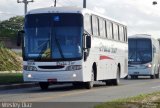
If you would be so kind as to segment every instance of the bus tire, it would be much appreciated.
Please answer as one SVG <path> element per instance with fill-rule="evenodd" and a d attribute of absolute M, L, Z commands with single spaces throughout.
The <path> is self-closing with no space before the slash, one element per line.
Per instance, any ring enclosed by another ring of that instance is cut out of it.
<path fill-rule="evenodd" d="M 138 76 L 136 75 L 131 75 L 131 79 L 138 79 Z"/>
<path fill-rule="evenodd" d="M 125 77 L 123 78 L 127 80 L 128 79 L 128 75 Z"/>
<path fill-rule="evenodd" d="M 155 79 L 156 76 L 154 75 L 156 74 L 150 76 L 151 79 Z"/>
<path fill-rule="evenodd" d="M 49 86 L 49 83 L 47 82 L 39 82 L 39 87 L 40 85 L 41 90 L 47 90 Z"/>
<path fill-rule="evenodd" d="M 160 73 L 156 74 L 156 78 L 159 79 L 159 74 Z"/>
<path fill-rule="evenodd" d="M 120 69 L 121 68 L 117 67 L 116 79 L 113 79 L 112 82 L 113 85 L 119 85 L 120 81 Z"/>
<path fill-rule="evenodd" d="M 136 78 L 134 79 L 138 79 L 138 75 L 133 76 Z"/>
<path fill-rule="evenodd" d="M 134 79 L 134 75 L 129 76 L 132 78 L 130 79 Z"/>
<path fill-rule="evenodd" d="M 85 83 L 85 87 L 88 89 L 89 89 L 93 88 L 94 82 L 94 77 L 95 79 L 94 74 L 94 69 L 92 69 L 91 77 L 91 81 Z"/>

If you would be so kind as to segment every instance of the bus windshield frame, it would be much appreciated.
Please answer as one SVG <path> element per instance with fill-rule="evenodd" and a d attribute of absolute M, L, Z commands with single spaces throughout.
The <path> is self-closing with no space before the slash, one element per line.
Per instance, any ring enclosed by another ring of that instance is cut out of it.
<path fill-rule="evenodd" d="M 143 64 L 148 63 L 152 61 L 152 52 L 153 54 L 152 49 L 152 44 L 151 39 L 143 38 L 132 38 L 128 39 L 129 48 L 128 63 L 131 64 Z"/>
<path fill-rule="evenodd" d="M 65 61 L 78 60 L 82 59 L 83 50 L 83 30 L 83 15 L 78 13 L 45 13 L 41 14 L 32 14 L 26 15 L 25 20 L 25 24 L 24 29 L 25 33 L 24 40 L 24 51 L 23 57 L 25 61 L 29 60 L 40 61 Z"/>

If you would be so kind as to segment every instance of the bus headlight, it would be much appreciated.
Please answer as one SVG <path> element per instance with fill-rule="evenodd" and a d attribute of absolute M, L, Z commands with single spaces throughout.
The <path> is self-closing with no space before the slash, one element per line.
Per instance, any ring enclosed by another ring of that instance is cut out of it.
<path fill-rule="evenodd" d="M 149 64 L 148 63 L 147 68 L 151 68 L 152 66 L 153 65 Z"/>
<path fill-rule="evenodd" d="M 82 65 L 70 65 L 72 66 L 68 66 L 66 69 L 66 71 L 69 71 L 80 70 L 82 69 Z"/>
<path fill-rule="evenodd" d="M 23 65 L 23 69 L 27 71 L 37 71 L 37 68 L 34 66 L 29 66 L 25 65 L 24 67 Z"/>

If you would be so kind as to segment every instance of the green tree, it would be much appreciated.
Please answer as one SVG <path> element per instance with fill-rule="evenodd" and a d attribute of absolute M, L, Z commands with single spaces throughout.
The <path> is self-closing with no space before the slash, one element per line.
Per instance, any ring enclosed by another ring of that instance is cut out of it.
<path fill-rule="evenodd" d="M 8 20 L 0 21 L 0 37 L 15 37 L 16 36 L 18 31 L 21 30 L 22 30 L 24 21 L 24 17 L 20 16 L 15 16 L 17 17 L 13 17 Z"/>

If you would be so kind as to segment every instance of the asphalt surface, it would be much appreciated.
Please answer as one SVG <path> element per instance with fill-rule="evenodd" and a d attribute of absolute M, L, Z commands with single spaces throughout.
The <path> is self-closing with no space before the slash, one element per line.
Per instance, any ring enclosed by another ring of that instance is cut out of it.
<path fill-rule="evenodd" d="M 133 80 L 129 79 L 126 80 L 122 79 L 120 85 L 118 86 L 105 86 L 105 83 L 96 83 L 95 87 L 94 88 L 90 90 L 83 88 L 75 88 L 70 84 L 56 85 L 50 86 L 48 90 L 46 91 L 42 91 L 39 87 L 29 88 L 18 89 L 8 90 L 1 90 L 0 93 L 0 102 L 9 101 L 9 102 L 14 101 L 22 102 L 20 101 L 29 102 L 27 101 L 36 102 L 104 102 L 114 100 L 112 99 L 123 98 L 133 96 L 144 93 L 149 93 L 157 91 L 160 91 L 160 79 L 156 79 L 140 78 L 141 79 L 137 79 Z"/>
<path fill-rule="evenodd" d="M 29 88 L 18 89 L 8 90 L 4 90 L 0 91 L 0 102 L 105 102 L 110 101 L 116 99 L 129 97 L 139 95 L 139 94 L 150 93 L 157 91 L 160 91 L 160 79 L 155 79 L 141 78 L 139 79 L 134 80 L 128 79 L 126 80 L 122 79 L 120 85 L 118 86 L 107 86 L 103 83 L 96 83 L 95 87 L 94 88 L 90 90 L 83 88 L 75 88 L 71 85 L 73 84 L 55 85 L 51 86 L 47 91 L 42 91 L 39 87 Z"/>

